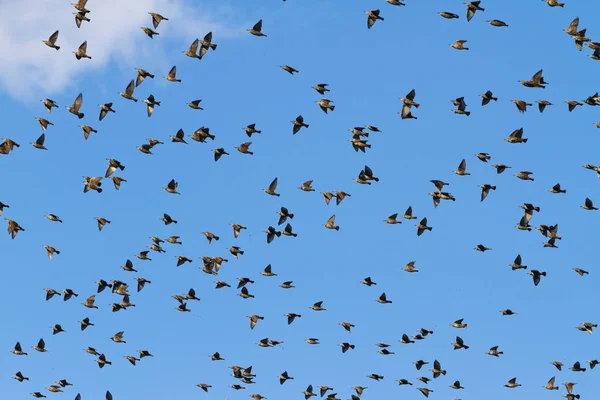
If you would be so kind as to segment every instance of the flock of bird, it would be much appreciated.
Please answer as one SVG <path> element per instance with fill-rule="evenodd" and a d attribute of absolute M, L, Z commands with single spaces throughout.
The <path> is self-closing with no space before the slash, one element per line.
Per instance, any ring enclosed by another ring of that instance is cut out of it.
<path fill-rule="evenodd" d="M 112 312 L 120 312 L 136 305 L 131 302 L 129 283 L 115 279 L 108 281 L 101 279 L 96 282 L 98 292 L 87 296 L 81 304 L 88 309 L 98 309 L 95 298 L 108 288 L 117 300 L 110 304 Z M 533 226 L 532 219 L 541 209 L 534 204 L 524 202 L 522 216 L 514 227 L 519 230 L 538 230 L 546 238 L 543 247 L 557 248 L 560 240 L 558 224 Z M 430 366 L 431 378 L 422 375 L 416 378 L 420 383 L 401 378 L 395 380 L 400 385 L 413 386 L 426 397 L 433 396 L 435 380 L 448 374 L 439 360 L 418 360 L 413 363 L 418 372 L 426 365 Z M 128 180 L 116 175 L 127 168 L 120 160 L 108 159 L 105 175 L 84 176 L 83 191 L 101 193 L 105 188 L 103 179 L 111 179 L 116 191 Z M 297 237 L 291 225 L 295 215 L 283 205 L 277 212 L 279 221 L 263 230 L 267 244 L 282 236 Z M 202 272 L 217 277 L 223 264 L 244 255 L 245 250 L 238 246 L 230 246 L 228 256 L 202 256 Z M 576 48 L 581 51 L 584 43 L 594 51 L 589 58 L 600 61 L 600 44 L 586 37 L 586 29 L 579 29 L 579 18 L 575 18 L 564 31 L 575 40 Z M 382 221 L 392 225 L 414 220 L 417 236 L 433 230 L 426 217 L 416 217 L 410 205 L 403 214 L 394 213 Z M 365 153 L 370 148 L 369 133 L 383 133 L 377 126 L 350 127 L 352 149 Z M 201 39 L 196 39 L 183 53 L 188 57 L 202 60 L 210 50 L 215 51 L 217 47 L 210 31 Z M 165 253 L 164 244 L 182 245 L 179 235 L 163 239 L 153 235 L 147 249 L 135 255 L 140 261 L 151 261 L 152 252 Z M 238 381 L 230 386 L 235 391 L 245 389 L 259 379 L 250 366 L 231 365 L 232 375 Z M 15 240 L 28 233 L 19 223 L 19 216 L 11 213 L 10 205 L 0 201 L 0 216 L 4 213 L 10 237 Z M 333 400 L 340 399 L 338 393 L 347 389 L 309 384 L 301 394 L 307 399 L 318 396 Z M 142 68 L 136 68 L 137 76 L 126 85 L 120 97 L 138 103 L 134 92 L 147 78 L 154 79 L 155 75 Z M 400 119 L 414 119 L 420 106 L 414 88 L 402 98 Z M 443 200 L 457 201 L 445 188 L 451 183 L 436 179 L 431 179 L 435 189 L 429 193 L 436 208 Z M 183 313 L 192 311 L 187 304 L 201 300 L 191 287 L 186 293 L 173 295 L 176 310 Z M 79 0 L 74 6 L 75 23 L 79 28 L 90 22 L 87 0 Z M 59 298 L 68 301 L 80 295 L 73 289 L 45 288 L 46 301 Z M 353 179 L 360 185 L 373 185 L 381 180 L 369 166 L 365 165 Z M 151 39 L 159 34 L 159 26 L 170 18 L 149 11 L 151 27 L 140 28 Z M 84 97 L 81 92 L 66 109 L 79 120 L 86 119 Z M 31 145 L 36 149 L 45 150 L 45 133 L 54 125 L 48 118 L 36 117 L 43 132 Z M 525 87 L 543 89 L 548 85 L 541 68 L 531 78 L 518 81 Z M 403 334 L 398 342 L 409 345 L 435 334 L 431 329 L 421 328 L 413 335 Z M 333 200 L 337 206 L 351 194 L 341 190 L 320 192 L 327 206 Z M 208 127 L 203 126 L 188 136 L 192 140 L 203 143 L 217 140 Z M 84 350 L 94 357 L 99 368 L 110 367 L 114 361 L 92 346 Z M 237 282 L 238 295 L 244 299 L 255 298 L 248 288 L 255 280 L 241 276 Z M 569 113 L 582 104 L 600 106 L 600 96 L 595 93 L 581 101 L 566 100 Z M 465 3 L 467 22 L 485 11 L 480 0 Z M 153 355 L 149 349 L 139 349 L 137 355 L 123 354 L 124 358 L 134 366 Z M 0 155 L 11 155 L 21 146 L 14 140 L 5 137 L 0 145 Z M 152 155 L 154 147 L 165 143 L 159 139 L 148 137 L 147 142 L 136 147 L 141 153 Z M 522 127 L 511 132 L 504 140 L 512 144 L 528 143 Z M 386 11 L 366 10 L 368 30 L 378 21 L 383 22 Z M 291 133 L 295 135 L 310 127 L 301 114 L 291 121 Z M 53 393 L 67 391 L 72 384 L 64 378 L 46 387 L 46 391 Z M 467 116 L 471 114 L 463 97 L 451 100 L 455 108 L 452 113 Z M 100 122 L 119 107 L 110 102 L 98 105 Z M 149 118 L 161 103 L 151 93 L 144 101 Z M 74 53 L 76 60 L 90 59 L 88 44 L 85 40 Z M 58 30 L 42 43 L 54 50 L 61 50 Z M 574 382 L 564 382 L 565 399 L 579 399 Z M 500 100 L 489 90 L 481 94 L 481 106 L 489 106 Z M 279 197 L 277 176 L 262 190 L 269 196 Z M 181 195 L 178 180 L 172 179 L 162 188 L 169 194 Z M 334 112 L 335 106 L 330 98 L 315 101 L 324 113 Z M 461 177 L 470 175 L 467 159 L 461 159 L 454 174 Z M 50 116 L 61 108 L 53 99 L 40 100 Z M 528 272 L 536 287 L 546 275 L 545 271 L 530 268 Z M 261 19 L 247 32 L 258 37 L 266 37 Z M 234 240 L 245 233 L 247 227 L 238 223 L 230 223 Z M 497 188 L 494 184 L 480 184 L 482 202 Z M 284 342 L 266 337 L 255 344 L 261 347 L 274 347 Z M 586 321 L 575 328 L 590 335 L 598 324 Z M 266 317 L 256 314 L 248 315 L 250 329 L 254 329 Z M 234 148 L 240 153 L 253 156 L 250 140 Z M 361 398 L 367 387 L 355 385 L 349 395 L 354 400 Z M 454 350 L 470 349 L 461 336 L 456 336 L 452 345 Z M 212 148 L 215 162 L 230 154 L 224 147 Z M 334 213 L 323 225 L 327 230 L 340 230 Z M 376 343 L 380 355 L 395 355 L 388 343 Z M 533 172 L 523 170 L 513 175 L 523 181 L 534 181 Z M 28 349 L 17 342 L 11 352 L 17 356 L 28 356 Z M 521 114 L 532 104 L 525 100 L 511 99 Z M 253 123 L 243 128 L 248 138 L 262 133 Z M 164 79 L 170 82 L 183 82 L 177 76 L 177 69 L 174 65 Z M 327 83 L 317 83 L 312 88 L 324 97 L 330 90 Z M 174 143 L 186 143 L 185 132 L 181 129 L 169 139 Z M 136 276 L 136 292 L 142 291 L 152 281 Z M 518 254 L 511 266 L 513 271 L 528 269 Z M 301 191 L 314 193 L 313 180 L 307 180 L 297 187 Z M 81 124 L 84 139 L 99 132 L 90 125 Z M 61 254 L 60 250 L 46 243 L 44 247 L 49 259 Z M 580 207 L 593 212 L 598 209 L 590 198 L 585 198 Z M 561 389 L 553 376 L 542 387 L 550 391 Z M 316 302 L 309 308 L 316 312 L 326 311 L 327 300 Z M 461 318 L 450 324 L 461 333 L 469 326 Z M 282 371 L 278 378 L 281 385 L 294 378 L 292 372 Z M 504 386 L 513 389 L 521 386 L 516 377 L 508 377 Z M 32 348 L 36 352 L 47 352 L 45 340 L 41 338 Z M 125 343 L 125 331 L 118 331 L 110 339 L 116 343 Z M 176 266 L 180 267 L 195 260 L 176 254 Z M 462 38 L 449 45 L 456 50 L 469 50 Z M 82 331 L 94 326 L 91 318 L 86 317 L 79 321 Z M 497 344 L 487 351 L 488 356 L 499 357 L 504 355 Z M 111 221 L 103 217 L 96 217 L 98 230 L 102 231 Z M 512 167 L 504 164 L 496 163 L 491 165 L 499 175 Z M 355 344 L 346 341 L 339 343 L 342 353 L 355 349 Z M 540 98 L 537 102 L 540 114 L 553 103 Z M 488 163 L 492 157 L 487 153 L 476 153 L 477 162 Z M 566 193 L 559 182 L 547 190 L 557 195 Z M 26 372 L 16 371 L 13 378 L 20 382 L 29 381 Z M 446 19 L 460 19 L 459 14 L 443 11 L 437 14 Z M 270 264 L 259 274 L 266 277 L 277 276 Z M 374 299 L 381 304 L 393 303 L 384 292 Z M 165 225 L 177 224 L 177 220 L 164 213 L 161 219 Z M 487 21 L 493 27 L 510 27 L 506 22 L 494 19 Z M 128 258 L 121 268 L 128 272 L 138 272 Z M 59 323 L 51 327 L 52 335 L 64 334 L 65 330 Z M 303 315 L 290 312 L 285 315 L 288 325 Z M 355 325 L 346 320 L 338 324 L 350 334 Z M 54 223 L 64 223 L 60 216 L 50 213 L 45 218 Z M 211 392 L 212 385 L 206 381 L 196 384 L 204 392 Z M 209 244 L 221 238 L 206 230 L 204 234 Z M 419 273 L 412 260 L 402 270 L 411 273 Z M 215 280 L 215 289 L 232 287 L 227 281 Z M 378 284 L 369 275 L 360 282 L 369 287 Z M 587 370 L 578 360 L 569 370 L 583 372 Z M 203 110 L 198 99 L 187 104 L 192 110 Z M 292 75 L 299 72 L 293 66 L 283 65 L 282 69 Z M 30 393 L 35 398 L 46 398 L 45 392 L 39 389 Z M 267 399 L 267 393 L 250 393 L 254 400 Z M 584 168 L 595 171 L 600 178 L 600 166 L 586 164 Z M 458 379 L 448 386 L 457 390 L 465 389 Z M 376 381 L 383 380 L 384 376 L 372 372 L 367 377 Z M 564 7 L 556 0 L 543 0 L 551 7 Z M 294 288 L 293 281 L 284 281 L 279 287 L 286 289 Z M 483 252 L 493 250 L 479 243 L 473 250 Z M 319 345 L 319 338 L 310 337 L 305 340 L 309 345 Z M 218 351 L 209 357 L 214 361 L 224 360 Z M 500 312 L 505 316 L 513 316 L 516 312 L 506 308 Z M 392 6 L 406 6 L 398 0 L 386 0 Z M 587 362 L 591 371 L 600 361 L 592 359 Z M 578 275 L 584 276 L 590 273 L 580 268 L 573 268 Z M 557 370 L 561 372 L 563 364 L 558 361 L 552 361 Z M 111 400 L 114 396 L 107 390 L 105 400 Z M 79 400 L 83 397 L 78 393 L 74 399 Z M 34 382 L 37 388 L 44 382 Z M 91 55 L 94 44 L 90 43 Z M 593 122 L 599 129 L 600 123 Z"/>

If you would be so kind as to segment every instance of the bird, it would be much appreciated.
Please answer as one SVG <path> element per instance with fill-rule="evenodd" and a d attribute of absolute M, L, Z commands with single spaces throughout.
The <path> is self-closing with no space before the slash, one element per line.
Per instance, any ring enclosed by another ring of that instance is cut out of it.
<path fill-rule="evenodd" d="M 543 69 L 541 69 L 535 73 L 530 80 L 519 80 L 519 81 L 523 86 L 531 88 L 545 88 L 544 84 L 547 84 L 547 82 L 544 82 L 543 73 Z"/>
<path fill-rule="evenodd" d="M 470 175 L 470 173 L 466 172 L 466 161 L 464 158 L 460 163 L 457 169 L 457 170 L 454 171 L 454 173 L 461 176 Z"/>
<path fill-rule="evenodd" d="M 169 19 L 159 14 L 152 12 L 148 12 L 149 15 L 151 15 L 154 29 L 158 28 L 159 24 L 164 20 L 164 21 L 168 21 Z"/>
<path fill-rule="evenodd" d="M 81 60 L 83 58 L 92 59 L 92 57 L 87 54 L 87 41 L 84 41 L 79 47 L 77 51 L 73 52 L 74 53 L 77 60 Z"/>
<path fill-rule="evenodd" d="M 154 35 L 159 35 L 159 33 L 155 31 L 150 28 L 146 27 L 141 27 L 144 33 L 152 39 Z"/>
<path fill-rule="evenodd" d="M 299 71 L 292 67 L 288 65 L 283 65 L 279 67 L 283 69 L 283 70 L 291 74 L 292 76 L 294 73 L 298 73 Z"/>
<path fill-rule="evenodd" d="M 495 19 L 493 20 L 488 20 L 487 22 L 491 25 L 497 27 L 508 27 L 509 25 L 502 21 Z"/>
<path fill-rule="evenodd" d="M 450 44 L 450 46 L 457 50 L 469 50 L 469 48 L 468 47 L 464 47 L 464 43 L 468 42 L 466 41 L 468 40 L 456 40 L 456 41 Z"/>
<path fill-rule="evenodd" d="M 99 120 L 101 121 L 104 119 L 108 112 L 112 112 L 115 113 L 115 110 L 111 108 L 113 103 L 106 103 L 104 104 L 99 104 L 100 109 Z"/>
<path fill-rule="evenodd" d="M 262 34 L 262 26 L 263 22 L 261 18 L 251 29 L 246 30 L 250 33 L 255 36 L 262 36 L 266 37 L 267 35 L 266 36 L 263 32 Z"/>
<path fill-rule="evenodd" d="M 482 12 L 486 10 L 480 6 L 481 1 L 471 1 L 473 2 L 468 2 L 464 3 L 467 7 L 467 21 L 469 22 L 473 17 L 478 10 Z"/>
<path fill-rule="evenodd" d="M 493 93 L 489 90 L 484 93 L 485 94 L 481 94 L 478 96 L 482 97 L 482 106 L 484 106 L 488 104 L 492 100 L 497 102 L 498 98 L 493 96 Z"/>
<path fill-rule="evenodd" d="M 294 135 L 298 133 L 302 127 L 308 128 L 309 126 L 308 124 L 304 123 L 304 119 L 301 114 L 295 120 L 291 121 L 293 125 L 293 133 Z"/>
<path fill-rule="evenodd" d="M 375 24 L 376 20 L 380 20 L 384 21 L 384 17 L 380 17 L 380 9 L 375 9 L 377 10 L 365 11 L 368 17 L 367 20 L 367 25 L 368 29 L 371 29 L 374 24 Z"/>
<path fill-rule="evenodd" d="M 57 41 L 59 35 L 59 31 L 57 30 L 47 39 L 49 40 L 43 40 L 43 43 L 47 45 L 48 47 L 53 48 L 58 51 L 60 48 L 60 46 L 56 45 L 56 41 Z"/>
<path fill-rule="evenodd" d="M 84 118 L 84 114 L 79 111 L 82 105 L 83 100 L 83 96 L 81 92 L 75 100 L 71 106 L 66 106 L 66 109 L 70 112 L 75 115 L 80 119 Z"/>
<path fill-rule="evenodd" d="M 176 66 L 173 66 L 170 70 L 168 74 L 169 75 L 164 76 L 165 79 L 171 82 L 181 82 L 181 79 L 177 79 L 176 74 L 177 70 Z"/>
<path fill-rule="evenodd" d="M 148 98 L 142 101 L 147 104 L 147 114 L 149 118 L 152 114 L 155 106 L 159 106 L 162 104 L 154 99 L 154 97 L 151 93 Z"/>
<path fill-rule="evenodd" d="M 135 102 L 139 101 L 137 99 L 133 97 L 133 95 L 135 87 L 134 80 L 131 80 L 124 92 L 120 92 L 119 94 L 124 98 Z"/>

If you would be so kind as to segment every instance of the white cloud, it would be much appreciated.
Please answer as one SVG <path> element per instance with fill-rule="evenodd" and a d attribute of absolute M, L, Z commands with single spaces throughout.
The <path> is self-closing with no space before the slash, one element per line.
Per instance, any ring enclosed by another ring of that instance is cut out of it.
<path fill-rule="evenodd" d="M 28 1 L 20 0 L 3 0 L 0 4 L 0 15 L 4 16 L 0 28 L 0 50 L 3 60 L 0 64 L 0 83 L 9 94 L 21 100 L 38 100 L 60 92 L 72 85 L 75 77 L 90 73 L 118 60 L 126 60 L 129 68 L 132 63 L 144 68 L 158 54 L 164 53 L 164 47 L 167 43 L 181 46 L 183 51 L 195 39 L 212 30 L 215 38 L 237 36 L 245 29 L 228 27 L 218 21 L 228 21 L 227 10 L 205 10 L 196 1 L 168 0 L 89 0 L 87 7 L 91 12 L 87 15 L 91 22 L 82 22 L 81 29 L 76 27 L 73 14 L 76 10 L 67 1 L 45 0 Z M 153 28 L 149 11 L 158 13 L 170 19 L 161 23 L 156 30 L 161 34 L 150 40 L 140 28 L 145 26 Z M 77 61 L 73 53 L 84 40 L 88 40 L 88 53 L 93 59 Z M 42 43 L 56 30 L 60 31 L 57 43 L 61 47 L 58 52 Z"/>

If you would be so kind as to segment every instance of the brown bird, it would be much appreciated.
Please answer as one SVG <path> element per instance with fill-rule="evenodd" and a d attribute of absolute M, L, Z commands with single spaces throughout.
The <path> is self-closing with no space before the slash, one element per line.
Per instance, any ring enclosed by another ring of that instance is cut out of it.
<path fill-rule="evenodd" d="M 148 118 L 152 115 L 155 106 L 159 106 L 162 104 L 154 99 L 154 97 L 151 93 L 148 98 L 143 100 L 144 104 L 145 102 L 146 104 Z"/>
<path fill-rule="evenodd" d="M 141 27 L 144 33 L 152 39 L 154 35 L 159 35 L 159 33 L 155 31 L 150 28 L 146 27 Z"/>
<path fill-rule="evenodd" d="M 73 114 L 78 116 L 79 119 L 82 119 L 84 117 L 84 113 L 82 113 L 79 111 L 82 105 L 83 99 L 82 93 L 80 93 L 75 100 L 71 106 L 66 106 L 66 109 Z"/>
<path fill-rule="evenodd" d="M 245 142 L 234 148 L 240 152 L 240 153 L 252 155 L 254 154 L 253 152 L 249 151 L 249 148 L 252 143 L 253 142 Z"/>
<path fill-rule="evenodd" d="M 547 84 L 547 82 L 544 82 L 544 79 L 542 75 L 543 73 L 543 69 L 540 69 L 539 71 L 534 74 L 530 80 L 519 80 L 519 81 L 523 86 L 531 88 L 545 88 L 544 84 Z"/>
<path fill-rule="evenodd" d="M 335 108 L 335 106 L 330 104 L 332 101 L 332 100 L 324 98 L 315 102 L 319 105 L 323 112 L 327 114 L 328 110 L 330 110 L 333 112 Z"/>
<path fill-rule="evenodd" d="M 19 231 L 24 231 L 24 230 L 17 222 L 7 218 L 4 219 L 7 221 L 8 227 L 8 232 L 11 236 L 13 240 L 17 235 Z"/>
<path fill-rule="evenodd" d="M 262 32 L 262 19 L 261 18 L 251 29 L 247 29 L 248 32 L 255 36 L 262 36 L 267 37 L 267 35 L 263 33 Z"/>
<path fill-rule="evenodd" d="M 516 106 L 519 111 L 519 112 L 523 114 L 526 110 L 527 106 L 532 106 L 532 104 L 522 100 L 511 100 Z"/>
<path fill-rule="evenodd" d="M 43 43 L 47 45 L 47 46 L 55 49 L 59 51 L 60 47 L 55 44 L 57 40 L 59 35 L 59 31 L 57 30 L 47 39 L 49 40 L 43 40 Z"/>
<path fill-rule="evenodd" d="M 298 73 L 299 71 L 292 67 L 288 65 L 283 65 L 279 67 L 281 68 L 285 71 L 293 75 L 294 73 Z"/>
<path fill-rule="evenodd" d="M 586 198 L 583 206 L 582 204 L 580 207 L 586 210 L 598 210 L 598 208 L 594 206 L 592 200 L 588 198 Z"/>
<path fill-rule="evenodd" d="M 87 51 L 87 41 L 84 41 L 79 47 L 77 51 L 72 53 L 75 54 L 76 59 L 79 60 L 83 58 L 91 59 L 93 57 L 91 57 L 86 53 Z"/>
<path fill-rule="evenodd" d="M 525 143 L 529 140 L 527 138 L 523 138 L 523 128 L 521 128 L 514 130 L 508 137 L 503 140 L 507 141 L 509 143 Z"/>
<path fill-rule="evenodd" d="M 470 173 L 466 172 L 466 161 L 464 158 L 459 165 L 457 169 L 458 170 L 453 171 L 455 174 L 463 176 L 468 175 L 470 175 Z"/>
<path fill-rule="evenodd" d="M 229 155 L 229 153 L 224 150 L 226 149 L 222 148 L 219 148 L 211 150 L 214 154 L 214 159 L 216 163 L 223 155 Z M 249 152 L 248 152 L 248 154 L 254 154 Z"/>
<path fill-rule="evenodd" d="M 480 94 L 480 97 L 482 97 L 482 106 L 484 106 L 488 104 L 491 100 L 496 101 L 498 100 L 498 98 L 493 96 L 493 93 L 489 90 L 484 93 L 485 94 Z"/>
<path fill-rule="evenodd" d="M 137 87 L 148 77 L 152 79 L 154 79 L 154 75 L 143 69 L 137 68 L 135 68 L 138 74 L 136 80 L 136 84 L 135 86 Z"/>
<path fill-rule="evenodd" d="M 533 174 L 533 172 L 525 171 L 521 171 L 517 174 L 515 174 L 513 175 L 522 180 L 527 180 L 534 181 L 534 178 L 531 178 L 529 175 Z"/>
<path fill-rule="evenodd" d="M 156 29 L 162 20 L 167 21 L 168 21 L 168 19 L 161 15 L 153 12 L 150 12 L 147 14 L 151 15 L 154 28 Z"/>
<path fill-rule="evenodd" d="M 276 177 L 266 189 L 263 189 L 264 192 L 270 195 L 278 197 L 281 195 L 275 192 L 278 184 L 278 178 Z"/>
<path fill-rule="evenodd" d="M 464 43 L 468 42 L 466 41 L 468 40 L 458 40 L 449 45 L 455 49 L 460 50 L 469 50 L 469 48 L 468 47 L 464 47 Z"/>
<path fill-rule="evenodd" d="M 178 183 L 173 178 L 168 184 L 167 186 L 163 187 L 164 190 L 170 193 L 175 194 L 181 194 L 177 191 Z"/>
<path fill-rule="evenodd" d="M 478 10 L 483 12 L 485 9 L 480 7 L 480 2 L 482 1 L 471 1 L 473 2 L 468 2 L 464 3 L 467 7 L 467 21 L 470 21 L 475 14 Z"/>
<path fill-rule="evenodd" d="M 335 225 L 335 215 L 332 215 L 324 225 L 327 229 L 334 229 L 337 231 L 339 231 L 339 226 Z"/>
<path fill-rule="evenodd" d="M 577 101 L 573 100 L 568 100 L 564 102 L 568 104 L 568 108 L 569 112 L 571 112 L 578 106 L 582 106 L 583 104 Z"/>
<path fill-rule="evenodd" d="M 421 236 L 424 231 L 427 230 L 432 231 L 432 227 L 427 226 L 427 219 L 426 217 L 422 219 L 421 222 L 415 225 L 418 228 L 417 233 L 418 236 Z"/>
<path fill-rule="evenodd" d="M 213 50 L 213 51 L 217 49 L 217 44 L 212 43 L 212 32 L 208 32 L 200 43 L 201 43 L 201 46 L 199 54 L 199 59 L 202 59 L 206 53 L 207 53 L 209 48 Z"/>
<path fill-rule="evenodd" d="M 487 22 L 491 25 L 497 27 L 508 27 L 509 25 L 502 21 L 494 19 L 495 20 L 488 20 Z"/>
<path fill-rule="evenodd" d="M 47 149 L 44 145 L 45 139 L 45 135 L 46 134 L 42 133 L 35 142 L 31 142 L 32 146 L 38 149 L 44 150 L 48 150 Z"/>
<path fill-rule="evenodd" d="M 181 79 L 177 79 L 176 74 L 176 70 L 177 72 L 176 66 L 173 66 L 169 72 L 168 75 L 164 76 L 165 79 L 172 82 L 181 82 Z"/>
<path fill-rule="evenodd" d="M 309 125 L 304 123 L 304 119 L 300 114 L 295 120 L 291 121 L 293 125 L 293 134 L 297 134 L 300 130 L 303 127 L 307 128 L 310 126 Z"/>
<path fill-rule="evenodd" d="M 445 11 L 441 12 L 437 12 L 439 15 L 447 19 L 459 19 L 459 15 L 450 12 L 446 12 Z"/>
<path fill-rule="evenodd" d="M 365 11 L 368 17 L 367 21 L 367 25 L 368 29 L 372 29 L 370 28 L 375 24 L 376 20 L 380 20 L 384 21 L 384 18 L 380 17 L 380 9 L 375 9 L 377 10 Z"/>
<path fill-rule="evenodd" d="M 327 88 L 328 84 L 325 83 L 321 83 L 311 87 L 316 90 L 319 94 L 324 95 L 325 95 L 325 92 L 329 92 L 331 90 Z"/>
<path fill-rule="evenodd" d="M 134 80 L 131 80 L 124 92 L 120 92 L 119 94 L 124 98 L 135 102 L 139 101 L 137 99 L 133 97 L 133 95 L 135 88 Z"/>

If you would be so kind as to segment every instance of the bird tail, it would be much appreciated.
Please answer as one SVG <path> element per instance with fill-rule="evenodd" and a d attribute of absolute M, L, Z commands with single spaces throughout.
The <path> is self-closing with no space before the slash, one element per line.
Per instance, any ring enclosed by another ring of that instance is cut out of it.
<path fill-rule="evenodd" d="M 211 44 L 210 47 L 211 48 L 214 50 L 216 50 L 217 46 L 216 44 Z"/>
<path fill-rule="evenodd" d="M 468 116 L 472 113 L 468 111 L 465 111 L 465 114 Z"/>
<path fill-rule="evenodd" d="M 60 253 L 60 251 L 56 250 L 55 251 L 58 256 Z"/>
<path fill-rule="evenodd" d="M 373 177 L 373 179 L 377 182 L 379 182 L 379 178 L 377 177 Z"/>
<path fill-rule="evenodd" d="M 292 219 L 294 218 L 294 214 L 289 214 L 289 218 Z"/>
<path fill-rule="evenodd" d="M 84 113 L 79 113 L 78 116 L 79 120 L 80 119 L 84 118 Z"/>
<path fill-rule="evenodd" d="M 100 193 L 101 193 L 103 189 L 99 188 L 97 188 L 97 192 Z"/>
<path fill-rule="evenodd" d="M 239 251 L 239 252 L 242 256 L 244 253 L 244 251 Z"/>
<path fill-rule="evenodd" d="M 332 105 L 330 107 L 331 111 L 334 111 L 335 107 L 336 106 Z"/>
<path fill-rule="evenodd" d="M 492 191 L 493 190 L 496 190 L 496 186 L 491 186 Z"/>
<path fill-rule="evenodd" d="M 540 273 L 542 276 L 546 276 L 546 272 L 542 272 Z"/>
<path fill-rule="evenodd" d="M 281 231 L 280 233 L 279 231 L 274 234 L 278 237 L 282 236 L 281 235 Z"/>
<path fill-rule="evenodd" d="M 214 236 L 214 239 L 218 241 L 219 240 L 219 236 Z"/>
<path fill-rule="evenodd" d="M 304 127 L 308 128 L 310 126 L 308 124 L 304 124 Z"/>
<path fill-rule="evenodd" d="M 55 49 L 58 51 L 60 48 L 60 46 L 56 46 Z"/>
<path fill-rule="evenodd" d="M 521 140 L 524 142 L 522 143 L 527 143 L 528 139 L 526 138 Z"/>
<path fill-rule="evenodd" d="M 499 99 L 496 97 L 491 97 L 492 100 L 496 101 Z"/>

